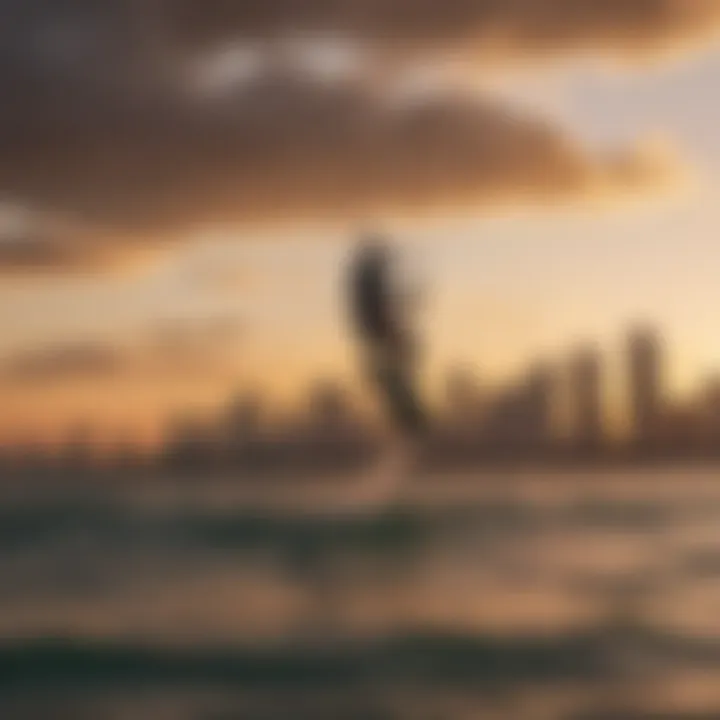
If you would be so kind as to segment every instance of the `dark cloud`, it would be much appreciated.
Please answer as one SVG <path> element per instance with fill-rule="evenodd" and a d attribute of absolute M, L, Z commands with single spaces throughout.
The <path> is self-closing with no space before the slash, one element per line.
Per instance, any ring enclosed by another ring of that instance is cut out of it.
<path fill-rule="evenodd" d="M 393 52 L 447 50 L 477 53 L 504 51 L 519 55 L 588 49 L 604 53 L 631 53 L 659 49 L 683 40 L 705 37 L 720 24 L 720 6 L 713 0 L 271 0 L 169 0 L 165 6 L 175 35 L 193 44 L 205 44 L 233 38 L 254 39 L 309 34 L 323 34 L 347 39 Z"/>
<path fill-rule="evenodd" d="M 328 0 L 233 2 L 213 0 L 0 0 L 4 23 L 0 28 L 0 196 L 41 209 L 49 217 L 64 217 L 63 233 L 49 228 L 0 243 L 0 267 L 17 272 L 57 269 L 76 271 L 113 267 L 141 248 L 207 223 L 279 223 L 309 219 L 343 219 L 377 214 L 414 213 L 511 201 L 567 199 L 610 190 L 622 193 L 654 184 L 666 167 L 630 149 L 613 156 L 589 153 L 556 127 L 483 99 L 444 96 L 402 105 L 359 82 L 339 84 L 281 72 L 266 72 L 219 99 L 193 96 L 187 83 L 185 38 L 259 37 L 293 30 L 351 34 L 368 43 L 453 43 L 460 38 L 497 37 L 520 47 L 558 43 L 604 42 L 612 37 L 633 39 L 668 37 L 713 15 L 707 2 L 559 0 L 542 2 Z"/>
<path fill-rule="evenodd" d="M 624 191 L 653 181 L 656 168 L 630 151 L 613 157 L 589 155 L 557 128 L 482 100 L 457 97 L 436 98 L 401 106 L 358 84 L 327 84 L 301 77 L 265 76 L 249 84 L 220 107 L 160 106 L 120 118 L 89 114 L 76 124 L 53 117 L 4 135 L 0 143 L 0 190 L 53 211 L 69 213 L 85 222 L 125 234 L 164 231 L 210 222 L 279 222 L 307 217 L 345 218 L 364 213 L 414 211 L 452 204 L 481 204 L 507 198 L 536 199 L 568 198 L 604 186 Z"/>
<path fill-rule="evenodd" d="M 371 50 L 414 51 L 452 50 L 479 53 L 503 50 L 520 56 L 540 52 L 572 52 L 588 49 L 606 54 L 654 50 L 688 39 L 705 40 L 720 24 L 720 6 L 713 0 L 487 0 L 1 0 L 0 7 L 3 17 L 2 45 L 18 54 L 32 55 L 35 70 L 52 61 L 55 69 L 97 78 L 100 67 L 86 61 L 90 54 L 102 55 L 105 76 L 126 76 L 129 63 L 138 74 L 149 57 L 158 62 L 169 51 L 177 56 L 193 48 L 203 48 L 232 41 L 252 41 L 325 36 L 334 39 L 349 40 Z"/>

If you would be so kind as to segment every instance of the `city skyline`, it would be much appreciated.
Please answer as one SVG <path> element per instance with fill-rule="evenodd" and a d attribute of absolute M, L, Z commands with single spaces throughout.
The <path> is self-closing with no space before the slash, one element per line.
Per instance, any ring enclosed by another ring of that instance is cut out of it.
<path fill-rule="evenodd" d="M 720 366 L 717 372 L 698 378 L 693 392 L 685 395 L 671 392 L 668 382 L 672 344 L 657 327 L 645 322 L 626 325 L 622 353 L 613 360 L 625 372 L 621 392 L 609 386 L 613 357 L 606 347 L 594 342 L 570 343 L 553 356 L 527 359 L 520 372 L 504 382 L 488 382 L 480 367 L 461 360 L 447 367 L 431 398 L 434 431 L 462 439 L 468 444 L 500 451 L 513 446 L 526 451 L 558 445 L 592 456 L 614 447 L 630 446 L 658 451 L 664 443 L 687 442 L 693 432 L 702 445 L 720 438 Z M 114 433 L 105 431 L 102 422 L 89 415 L 66 427 L 53 440 L 30 432 L 2 444 L 10 451 L 33 447 L 55 453 L 94 447 L 99 456 L 128 451 L 154 454 L 183 436 L 193 442 L 242 443 L 249 439 L 282 438 L 299 440 L 324 437 L 330 441 L 345 433 L 375 436 L 384 429 L 379 408 L 369 401 L 357 377 L 334 375 L 316 378 L 305 386 L 292 403 L 276 404 L 260 385 L 241 383 L 214 405 L 202 408 L 179 406 L 161 419 L 150 438 L 127 426 Z"/>

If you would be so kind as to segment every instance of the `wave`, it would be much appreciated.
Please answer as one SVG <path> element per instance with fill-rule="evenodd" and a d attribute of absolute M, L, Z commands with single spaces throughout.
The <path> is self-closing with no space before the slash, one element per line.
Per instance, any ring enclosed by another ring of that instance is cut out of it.
<path fill-rule="evenodd" d="M 503 680 L 581 678 L 608 672 L 604 650 L 606 643 L 602 637 L 590 634 L 547 639 L 535 638 L 507 639 L 434 635 L 417 635 L 374 641 L 346 641 L 335 645 L 262 648 L 166 648 L 110 641 L 59 639 L 20 640 L 0 646 L 0 686 L 37 686 L 65 684 L 111 684 L 115 685 L 197 683 L 230 684 L 234 687 L 297 686 L 333 686 L 407 679 L 450 682 L 469 681 L 476 683 Z"/>
<path fill-rule="evenodd" d="M 416 547 L 443 538 L 450 538 L 469 533 L 486 537 L 537 533 L 547 529 L 582 530 L 598 529 L 628 532 L 650 532 L 688 518 L 688 507 L 656 502 L 628 503 L 585 501 L 558 508 L 548 508 L 520 502 L 503 501 L 439 507 L 397 507 L 377 512 L 340 514 L 335 513 L 293 514 L 238 508 L 225 512 L 135 509 L 107 503 L 43 503 L 0 507 L 0 551 L 55 544 L 65 538 L 90 537 L 100 545 L 105 540 L 114 544 L 126 542 L 193 545 L 210 550 L 253 550 L 319 552 L 324 551 L 372 552 Z"/>
<path fill-rule="evenodd" d="M 629 650 L 642 670 L 641 658 L 716 669 L 720 666 L 720 642 L 672 635 L 648 629 L 609 626 L 571 634 L 547 637 L 529 636 L 506 638 L 425 633 L 373 640 L 353 640 L 315 645 L 232 647 L 162 647 L 121 641 L 48 638 L 18 640 L 0 645 L 0 687 L 23 688 L 81 686 L 84 690 L 93 685 L 120 687 L 143 685 L 228 685 L 235 689 L 302 688 L 338 688 L 372 684 L 422 683 L 488 685 L 541 681 L 605 681 L 622 673 Z"/>

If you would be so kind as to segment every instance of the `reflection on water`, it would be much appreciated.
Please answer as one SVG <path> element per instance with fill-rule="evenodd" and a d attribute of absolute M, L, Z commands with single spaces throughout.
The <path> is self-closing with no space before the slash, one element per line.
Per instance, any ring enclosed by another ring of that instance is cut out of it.
<path fill-rule="evenodd" d="M 0 712 L 2 718 L 333 718 L 531 718 L 720 718 L 720 476 L 715 470 L 635 474 L 533 475 L 433 478 L 411 488 L 394 506 L 353 508 L 341 483 L 241 487 L 217 480 L 182 490 L 170 483 L 69 493 L 7 493 L 0 506 Z"/>

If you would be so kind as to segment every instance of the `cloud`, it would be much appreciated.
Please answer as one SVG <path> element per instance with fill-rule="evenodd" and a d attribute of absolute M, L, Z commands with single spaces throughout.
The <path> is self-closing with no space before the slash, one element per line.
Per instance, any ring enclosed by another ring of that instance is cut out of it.
<path fill-rule="evenodd" d="M 14 383 L 35 383 L 49 380 L 60 381 L 96 379 L 116 376 L 123 367 L 123 356 L 116 348 L 101 343 L 87 342 L 76 342 L 60 344 L 18 352 L 4 362 L 0 376 Z"/>
<path fill-rule="evenodd" d="M 143 266 L 149 257 L 155 255 L 159 248 L 141 247 L 136 243 L 102 238 L 100 232 L 94 237 L 87 237 L 88 233 L 80 231 L 73 235 L 59 235 L 49 228 L 49 231 L 0 237 L 0 276 L 5 278 L 34 276 L 43 278 L 49 276 L 72 273 L 77 275 L 92 274 L 99 272 L 115 273 L 128 271 Z"/>
<path fill-rule="evenodd" d="M 703 40 L 716 33 L 720 24 L 720 5 L 714 0 L 306 0 L 173 0 L 166 5 L 173 36 L 196 46 L 231 39 L 259 39 L 312 34 L 343 38 L 374 48 L 397 53 L 451 50 L 455 53 L 488 54 L 502 53 L 520 56 L 588 50 L 605 54 L 633 54 L 659 50 L 690 40 Z"/>
<path fill-rule="evenodd" d="M 231 265 L 223 268 L 206 268 L 188 274 L 188 280 L 192 287 L 206 294 L 227 298 L 241 294 L 245 295 L 249 291 L 255 291 L 275 287 L 281 281 L 273 282 L 273 276 L 268 273 L 262 275 L 259 271 Z"/>
<path fill-rule="evenodd" d="M 60 386 L 70 383 L 100 381 L 115 381 L 121 379 L 168 381 L 196 377 L 231 369 L 240 341 L 245 337 L 244 324 L 234 315 L 164 322 L 131 341 L 72 340 L 22 349 L 6 357 L 0 364 L 0 383 L 10 383 L 13 388 L 23 387 Z"/>
<path fill-rule="evenodd" d="M 187 68 L 198 52 L 192 45 L 310 32 L 324 32 L 380 48 L 505 47 L 519 54 L 535 49 L 597 47 L 642 48 L 714 29 L 720 10 L 715 0 L 606 0 L 444 0 L 275 0 L 166 0 L 161 3 L 127 3 L 116 0 L 0 0 L 0 82 L 5 97 L 0 122 L 0 196 L 39 209 L 44 219 L 39 228 L 0 239 L 0 273 L 86 272 L 113 269 L 144 260 L 144 253 L 164 248 L 167 241 L 209 224 L 261 225 L 468 210 L 476 211 L 500 203 L 566 201 L 608 194 L 627 195 L 668 181 L 676 170 L 671 159 L 631 147 L 609 154 L 585 149 L 561 128 L 511 109 L 494 99 L 447 94 L 404 102 L 361 80 L 333 81 L 266 68 L 220 97 L 201 97 L 191 92 Z"/>
<path fill-rule="evenodd" d="M 3 135 L 0 145 L 0 191 L 49 210 L 70 215 L 93 227 L 127 236 L 183 230 L 205 223 L 262 223 L 304 219 L 341 219 L 368 214 L 414 212 L 463 205 L 478 207 L 501 200 L 565 200 L 601 189 L 627 193 L 667 178 L 667 166 L 630 148 L 613 156 L 588 153 L 560 129 L 481 98 L 456 96 L 437 97 L 402 104 L 360 84 L 325 83 L 305 77 L 281 74 L 256 78 L 220 107 L 159 106 L 120 120 L 88 116 L 80 126 L 52 117 Z M 82 243 L 32 243 L 5 247 L 6 262 L 19 265 L 43 255 L 61 264 L 83 263 Z"/>
<path fill-rule="evenodd" d="M 150 255 L 154 255 L 163 248 L 159 238 L 152 244 L 143 243 L 132 237 L 120 238 L 109 233 L 107 229 L 97 228 L 93 230 L 79 222 L 72 222 L 61 216 L 26 207 L 20 204 L 8 202 L 0 205 L 0 276 L 5 278 L 34 276 L 42 278 L 59 274 L 74 273 L 79 275 L 101 271 L 110 273 L 127 272 L 145 265 Z"/>
<path fill-rule="evenodd" d="M 218 359 L 227 354 L 232 355 L 246 335 L 247 326 L 243 320 L 235 315 L 166 321 L 152 329 L 146 338 L 145 355 L 163 361 L 167 360 L 175 366 L 195 366 L 202 368 L 207 362 L 208 358 Z"/>

